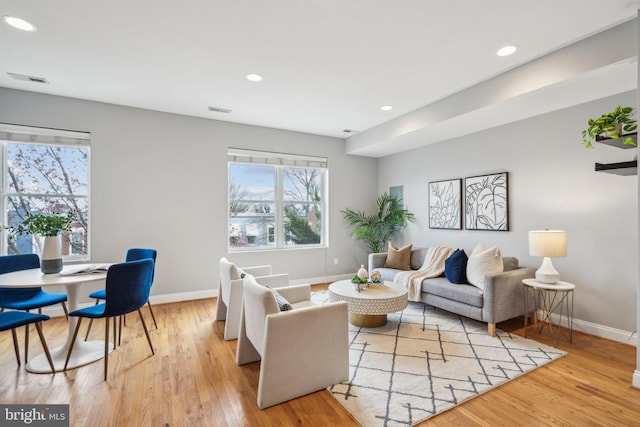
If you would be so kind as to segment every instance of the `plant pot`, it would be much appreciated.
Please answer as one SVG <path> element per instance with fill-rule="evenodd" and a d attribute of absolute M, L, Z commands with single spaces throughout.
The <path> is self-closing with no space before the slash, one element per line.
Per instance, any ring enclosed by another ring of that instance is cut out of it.
<path fill-rule="evenodd" d="M 49 274 L 58 273 L 62 270 L 63 266 L 61 248 L 61 235 L 55 236 L 46 236 L 44 239 L 44 243 L 41 258 L 41 271 L 45 274 Z"/>

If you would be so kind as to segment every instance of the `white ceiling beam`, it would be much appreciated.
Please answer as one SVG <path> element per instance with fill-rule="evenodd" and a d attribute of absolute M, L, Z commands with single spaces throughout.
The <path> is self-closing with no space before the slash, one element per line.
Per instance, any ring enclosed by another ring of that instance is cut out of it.
<path fill-rule="evenodd" d="M 497 126 L 636 88 L 637 50 L 636 36 L 637 26 L 636 20 L 632 20 L 563 48 L 438 101 L 350 137 L 346 140 L 346 152 L 350 154 L 379 157 L 476 132 Z"/>

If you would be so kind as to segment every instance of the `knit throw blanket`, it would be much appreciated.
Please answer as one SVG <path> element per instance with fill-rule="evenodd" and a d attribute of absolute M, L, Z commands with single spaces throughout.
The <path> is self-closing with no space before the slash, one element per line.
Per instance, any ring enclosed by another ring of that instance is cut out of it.
<path fill-rule="evenodd" d="M 427 251 L 423 265 L 419 270 L 403 271 L 396 274 L 394 281 L 408 288 L 408 299 L 411 301 L 420 301 L 421 287 L 422 281 L 427 278 L 437 277 L 443 274 L 445 269 L 445 260 L 453 253 L 453 249 L 446 247 L 430 247 Z"/>

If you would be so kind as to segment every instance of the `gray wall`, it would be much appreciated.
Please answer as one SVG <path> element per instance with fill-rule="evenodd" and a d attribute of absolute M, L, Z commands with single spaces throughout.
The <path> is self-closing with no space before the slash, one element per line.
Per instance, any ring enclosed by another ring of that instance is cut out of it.
<path fill-rule="evenodd" d="M 576 328 L 623 341 L 636 329 L 638 260 L 637 177 L 624 177 L 593 172 L 593 163 L 628 160 L 636 151 L 601 146 L 587 151 L 580 143 L 580 133 L 589 117 L 594 117 L 620 103 L 636 106 L 635 91 L 391 156 L 378 160 L 344 154 L 344 140 L 217 121 L 0 88 L 0 122 L 88 131 L 92 134 L 91 186 L 92 190 L 91 245 L 92 261 L 116 261 L 123 258 L 127 246 L 150 246 L 159 249 L 157 275 L 151 299 L 157 302 L 212 296 L 218 284 L 218 259 L 224 255 L 241 265 L 272 264 L 277 272 L 289 272 L 294 282 L 330 280 L 353 273 L 366 259 L 366 247 L 352 240 L 339 212 L 346 207 L 372 211 L 377 195 L 393 186 L 404 185 L 405 204 L 418 218 L 396 242 L 420 245 L 446 245 L 471 250 L 476 243 L 499 246 L 505 255 L 518 256 L 523 265 L 538 266 L 541 260 L 527 255 L 527 231 L 547 227 L 568 230 L 568 257 L 553 261 L 565 280 L 576 283 L 575 316 Z M 226 241 L 226 150 L 229 146 L 329 157 L 330 209 L 329 249 L 256 252 L 228 255 Z M 509 171 L 510 232 L 429 230 L 427 219 L 427 182 L 501 171 Z"/>
<path fill-rule="evenodd" d="M 538 267 L 542 260 L 528 255 L 528 230 L 545 228 L 566 230 L 568 237 L 568 257 L 552 260 L 563 280 L 575 283 L 575 328 L 622 341 L 629 339 L 631 331 L 636 330 L 636 298 L 638 275 L 638 181 L 636 175 L 627 177 L 594 172 L 594 164 L 631 160 L 637 149 L 623 150 L 606 146 L 599 146 L 590 151 L 582 147 L 580 134 L 589 117 L 596 117 L 619 104 L 636 106 L 636 95 L 634 91 L 506 125 L 452 140 L 385 157 L 379 162 L 379 191 L 403 184 L 406 206 L 417 215 L 417 222 L 410 225 L 398 244 L 412 243 L 418 246 L 444 245 L 469 251 L 478 243 L 500 246 L 503 254 L 519 257 L 521 265 Z M 493 173 L 509 171 L 510 232 L 434 230 L 428 228 L 427 182 Z"/>
<path fill-rule="evenodd" d="M 344 155 L 344 141 L 340 139 L 184 116 L 0 88 L 0 122 L 85 131 L 91 132 L 91 254 L 93 263 L 123 260 L 127 247 L 144 246 L 158 248 L 158 260 L 152 300 L 158 302 L 213 296 L 218 286 L 218 259 L 224 255 L 241 265 L 272 264 L 275 272 L 288 272 L 294 282 L 328 280 L 354 272 L 366 259 L 366 249 L 352 240 L 339 212 L 346 207 L 370 210 L 376 203 L 377 159 Z M 226 151 L 228 147 L 253 149 L 327 157 L 329 161 L 329 247 L 325 249 L 279 250 L 228 255 L 227 250 L 227 168 Z M 333 265 L 336 257 L 340 264 Z"/>

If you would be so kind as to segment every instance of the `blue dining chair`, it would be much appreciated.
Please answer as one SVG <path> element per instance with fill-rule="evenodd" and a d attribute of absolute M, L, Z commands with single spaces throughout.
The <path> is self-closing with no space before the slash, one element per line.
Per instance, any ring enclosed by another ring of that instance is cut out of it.
<path fill-rule="evenodd" d="M 0 312 L 6 309 L 27 311 L 37 309 L 40 314 L 42 307 L 58 304 L 61 304 L 66 317 L 68 318 L 68 311 L 65 303 L 67 300 L 67 295 L 63 293 L 50 293 L 46 292 L 40 287 L 31 287 L 18 289 L 0 288 Z M 12 255 L 0 256 L 0 274 L 32 269 L 40 268 L 40 260 L 38 254 L 20 254 Z M 25 364 L 28 357 L 29 328 L 26 328 L 25 335 Z"/>
<path fill-rule="evenodd" d="M 130 248 L 127 252 L 125 262 L 133 261 L 150 258 L 154 260 L 154 273 L 155 271 L 155 264 L 157 253 L 156 249 L 136 248 Z M 96 305 L 98 305 L 101 300 L 105 300 L 106 290 L 102 289 L 89 294 L 89 297 L 96 299 Z M 147 305 L 149 309 L 154 325 L 157 330 L 157 322 L 150 301 L 147 301 Z M 92 321 L 91 319 L 85 336 L 85 341 L 87 341 L 92 325 Z M 153 279 L 154 274 L 152 276 L 152 283 Z"/>
<path fill-rule="evenodd" d="M 105 302 L 69 313 L 70 317 L 79 317 L 76 325 L 65 363 L 64 369 L 67 368 L 78 333 L 83 318 L 96 319 L 105 317 L 105 331 L 104 380 L 107 380 L 109 348 L 109 320 L 113 319 L 114 325 L 116 318 L 132 312 L 137 311 L 144 329 L 152 354 L 155 353 L 148 330 L 140 309 L 147 303 L 149 296 L 153 275 L 154 262 L 151 258 L 136 261 L 126 262 L 112 265 L 108 270 L 106 279 Z M 116 332 L 114 327 L 114 347 L 115 349 Z"/>
<path fill-rule="evenodd" d="M 12 330 L 12 334 L 15 352 L 18 365 L 20 367 L 20 360 L 19 349 L 16 331 L 17 328 L 23 326 L 28 329 L 30 324 L 34 324 L 39 335 L 42 346 L 44 350 L 52 372 L 55 372 L 55 370 L 51 356 L 45 339 L 42 331 L 41 322 L 51 319 L 46 315 L 26 312 L 24 311 L 8 311 L 6 312 L 0 312 L 0 331 Z M 28 343 L 25 341 L 25 354 L 27 351 Z M 25 357 L 25 364 L 27 363 L 27 359 Z"/>

